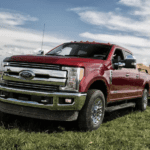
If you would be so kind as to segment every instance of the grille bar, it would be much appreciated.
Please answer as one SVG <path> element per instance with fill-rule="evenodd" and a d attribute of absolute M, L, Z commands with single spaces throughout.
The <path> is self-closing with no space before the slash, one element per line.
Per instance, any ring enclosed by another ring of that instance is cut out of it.
<path fill-rule="evenodd" d="M 16 82 L 9 81 L 5 81 L 5 85 L 11 87 L 20 87 L 26 89 L 36 89 L 40 90 L 53 91 L 58 91 L 59 86 L 58 88 L 58 86 L 50 85 L 35 84 L 30 83 Z"/>
<path fill-rule="evenodd" d="M 18 62 L 9 62 L 9 66 L 20 67 L 35 68 L 49 69 L 54 70 L 61 70 L 61 66 L 59 65 L 46 64 L 32 63 Z"/>

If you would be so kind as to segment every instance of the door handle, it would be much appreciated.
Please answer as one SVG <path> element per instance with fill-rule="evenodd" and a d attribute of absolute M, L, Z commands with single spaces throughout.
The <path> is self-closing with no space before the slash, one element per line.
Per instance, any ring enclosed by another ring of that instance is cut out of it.
<path fill-rule="evenodd" d="M 126 74 L 126 77 L 130 76 L 128 75 L 130 74 Z"/>

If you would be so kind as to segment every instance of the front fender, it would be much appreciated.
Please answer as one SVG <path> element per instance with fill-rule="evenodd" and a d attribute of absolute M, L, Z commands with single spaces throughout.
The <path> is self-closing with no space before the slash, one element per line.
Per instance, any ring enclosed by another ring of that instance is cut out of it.
<path fill-rule="evenodd" d="M 97 81 L 103 81 L 105 84 L 107 88 L 107 90 L 109 90 L 108 86 L 109 88 L 109 85 L 106 79 L 102 76 L 93 76 L 95 77 L 91 76 L 89 76 L 85 78 L 84 77 L 81 83 L 80 84 L 80 92 L 82 92 L 86 93 L 92 84 Z"/>

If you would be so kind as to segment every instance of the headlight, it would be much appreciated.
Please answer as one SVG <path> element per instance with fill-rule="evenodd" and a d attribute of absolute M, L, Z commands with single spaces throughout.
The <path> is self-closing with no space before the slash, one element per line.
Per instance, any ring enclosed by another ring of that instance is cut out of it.
<path fill-rule="evenodd" d="M 3 83 L 3 79 L 2 81 L 4 70 L 5 72 L 5 68 L 4 67 L 9 65 L 9 62 L 6 61 L 11 57 L 6 57 L 1 63 L 1 67 L 2 73 L 0 73 L 0 83 Z"/>
<path fill-rule="evenodd" d="M 2 72 L 4 72 L 4 67 L 9 65 L 9 62 L 2 62 L 1 64 Z"/>
<path fill-rule="evenodd" d="M 3 63 L 5 62 L 1 62 L 1 71 L 3 72 L 0 72 L 0 83 L 3 83 L 2 80 L 3 75 L 4 71 L 4 64 Z"/>
<path fill-rule="evenodd" d="M 65 87 L 60 87 L 60 90 L 63 90 L 74 91 L 78 92 L 79 88 L 80 81 L 81 81 L 84 75 L 84 68 L 69 67 L 62 67 L 62 70 L 66 70 L 68 73 L 67 78 L 67 82 Z"/>

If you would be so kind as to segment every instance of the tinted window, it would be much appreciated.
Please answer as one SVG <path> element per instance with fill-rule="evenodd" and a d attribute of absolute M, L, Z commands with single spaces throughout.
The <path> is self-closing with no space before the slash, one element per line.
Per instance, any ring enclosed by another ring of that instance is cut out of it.
<path fill-rule="evenodd" d="M 112 46 L 107 45 L 93 44 L 74 43 L 66 43 L 54 49 L 45 55 L 53 55 L 70 56 L 81 57 L 90 58 L 103 59 L 103 60 L 107 59 L 107 57 L 110 51 L 111 47 Z"/>
<path fill-rule="evenodd" d="M 125 57 L 129 55 L 132 56 L 132 54 L 126 51 L 124 51 L 125 55 Z"/>
<path fill-rule="evenodd" d="M 121 49 L 116 49 L 113 56 L 113 59 L 118 60 L 124 60 L 124 57 Z"/>

